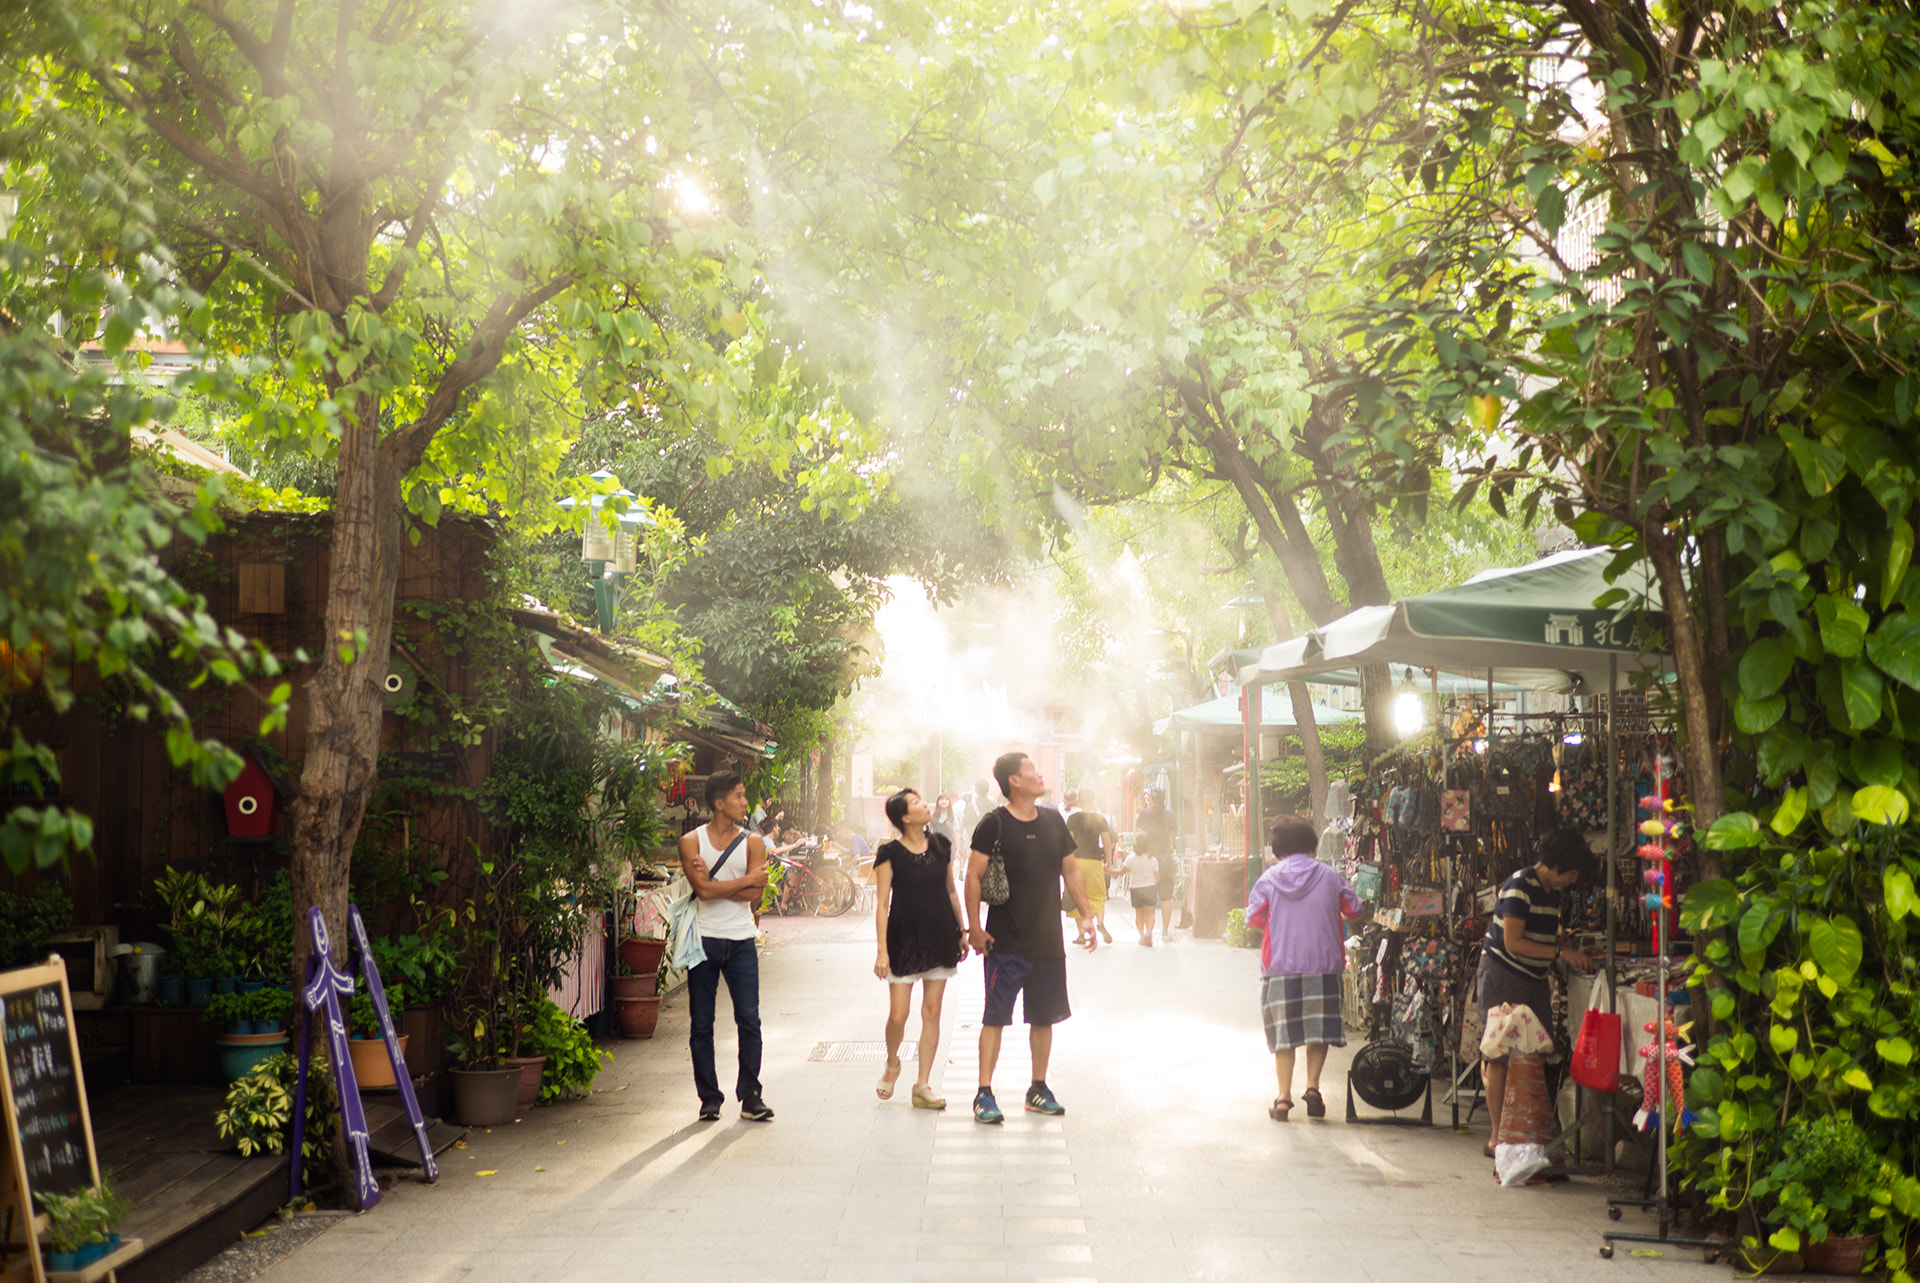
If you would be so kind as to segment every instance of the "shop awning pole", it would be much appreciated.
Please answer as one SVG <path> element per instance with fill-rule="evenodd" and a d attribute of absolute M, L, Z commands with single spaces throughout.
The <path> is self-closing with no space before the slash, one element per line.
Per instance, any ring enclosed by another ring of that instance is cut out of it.
<path fill-rule="evenodd" d="M 1606 947 L 1605 972 L 1608 1012 L 1617 1012 L 1616 981 L 1616 903 L 1618 876 L 1617 844 L 1618 776 L 1615 713 L 1618 657 L 1610 654 L 1609 659 L 1605 739 L 1607 758 L 1608 797 L 1606 871 Z M 1604 1111 L 1603 1138 L 1604 1147 L 1603 1168 L 1608 1171 L 1613 1170 L 1615 1144 L 1613 1132 L 1614 1112 L 1610 1107 Z"/>
<path fill-rule="evenodd" d="M 1449 1062 L 1451 1125 L 1456 1132 L 1460 1132 L 1458 1042 L 1460 1025 L 1457 1007 L 1459 995 L 1456 991 L 1448 999 L 1447 1037 Z M 1449 743 L 1444 724 L 1438 684 L 1439 669 L 1431 667 L 1428 671 L 1434 704 L 1435 730 L 1438 759 L 1437 793 L 1445 794 L 1449 764 Z M 1455 898 L 1456 872 L 1452 859 L 1446 859 L 1443 923 L 1448 942 L 1453 944 L 1455 933 Z M 1436 800 L 1433 812 L 1432 838 L 1435 861 L 1443 860 L 1442 808 Z"/>

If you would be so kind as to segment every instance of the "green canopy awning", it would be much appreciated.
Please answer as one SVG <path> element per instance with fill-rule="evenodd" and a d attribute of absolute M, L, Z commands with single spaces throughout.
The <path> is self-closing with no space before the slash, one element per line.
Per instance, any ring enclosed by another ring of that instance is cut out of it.
<path fill-rule="evenodd" d="M 1228 695 L 1177 711 L 1154 723 L 1154 732 L 1159 735 L 1169 729 L 1186 730 L 1240 729 L 1243 724 L 1239 695 Z M 1262 700 L 1262 729 L 1297 729 L 1290 701 L 1269 697 Z M 1316 705 L 1314 709 L 1314 721 L 1318 725 L 1355 720 L 1359 714 Z"/>

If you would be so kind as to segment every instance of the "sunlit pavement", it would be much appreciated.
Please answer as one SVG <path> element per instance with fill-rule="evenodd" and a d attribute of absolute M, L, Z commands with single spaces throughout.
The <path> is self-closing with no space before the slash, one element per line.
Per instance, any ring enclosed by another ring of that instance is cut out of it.
<path fill-rule="evenodd" d="M 910 1109 L 911 1063 L 891 1103 L 874 1099 L 879 1061 L 809 1060 L 820 1044 L 862 1044 L 837 1053 L 870 1054 L 880 1038 L 885 994 L 872 973 L 871 921 L 772 921 L 763 962 L 766 1100 L 779 1116 L 769 1125 L 741 1121 L 732 1102 L 720 1123 L 699 1124 L 688 1062 L 684 995 L 668 999 L 654 1040 L 619 1044 L 592 1100 L 541 1109 L 445 1154 L 438 1186 L 403 1180 L 372 1213 L 341 1222 L 264 1276 L 276 1283 L 343 1279 L 792 1280 L 1341 1280 L 1705 1278 L 1698 1253 L 1599 1260 L 1605 1191 L 1595 1182 L 1502 1191 L 1482 1158 L 1484 1113 L 1470 1136 L 1450 1132 L 1443 1105 L 1431 1130 L 1342 1123 L 1345 1052 L 1334 1052 L 1325 1083 L 1330 1118 L 1274 1124 L 1264 1112 L 1275 1089 L 1258 1022 L 1254 954 L 1200 941 L 1141 948 L 1130 930 L 1115 930 L 1116 944 L 1069 960 L 1075 1016 L 1058 1028 L 1050 1081 L 1068 1114 L 1045 1120 L 1019 1109 L 1028 1069 L 1023 1026 L 1011 1030 L 996 1082 L 1007 1125 L 983 1128 L 969 1119 L 981 981 L 977 959 L 951 984 L 938 1087 L 951 1102 L 945 1114 Z M 732 1081 L 732 1033 L 723 1002 L 719 1034 L 721 1080 Z"/>

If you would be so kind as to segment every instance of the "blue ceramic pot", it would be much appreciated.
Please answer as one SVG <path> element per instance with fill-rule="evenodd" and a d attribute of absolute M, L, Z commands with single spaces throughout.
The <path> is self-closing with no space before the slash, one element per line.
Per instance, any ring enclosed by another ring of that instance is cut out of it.
<path fill-rule="evenodd" d="M 215 982 L 210 978 L 186 979 L 184 986 L 185 1005 L 189 1007 L 205 1007 L 212 993 Z"/>
<path fill-rule="evenodd" d="M 235 992 L 238 981 L 237 977 L 231 976 L 215 977 L 214 984 L 214 992 L 221 994 L 230 994 Z"/>
<path fill-rule="evenodd" d="M 278 1033 L 282 1031 L 282 1021 L 278 1019 L 254 1021 L 254 1033 Z"/>
<path fill-rule="evenodd" d="M 243 993 L 251 993 L 261 991 L 267 983 L 263 980 L 255 980 L 241 979 L 236 982 L 236 992 Z"/>
<path fill-rule="evenodd" d="M 239 1042 L 224 1038 L 216 1040 L 224 1080 L 230 1083 L 251 1074 L 264 1060 L 286 1048 L 289 1039 L 285 1035 L 255 1041 Z"/>
<path fill-rule="evenodd" d="M 45 1260 L 46 1268 L 51 1271 L 74 1271 L 80 1269 L 80 1251 L 70 1252 L 51 1251 L 46 1256 Z"/>
<path fill-rule="evenodd" d="M 167 1006 L 178 1007 L 183 1005 L 184 987 L 182 977 L 177 974 L 163 974 L 158 979 L 157 996 L 160 1003 Z"/>
<path fill-rule="evenodd" d="M 247 1034 L 253 1032 L 250 1021 L 228 1021 L 222 1027 L 223 1035 Z"/>

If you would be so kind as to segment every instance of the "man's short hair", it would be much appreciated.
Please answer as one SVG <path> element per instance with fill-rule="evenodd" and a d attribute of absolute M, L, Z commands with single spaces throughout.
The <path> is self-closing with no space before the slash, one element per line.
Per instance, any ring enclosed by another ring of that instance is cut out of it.
<path fill-rule="evenodd" d="M 707 777 L 704 791 L 708 807 L 712 808 L 718 800 L 728 795 L 736 788 L 742 785 L 743 781 L 739 773 L 731 770 L 716 771 Z"/>
<path fill-rule="evenodd" d="M 1004 796 L 1010 799 L 1010 779 L 1020 771 L 1021 763 L 1028 758 L 1027 753 L 1016 751 L 1001 754 L 995 761 L 992 770 L 993 776 Z"/>
<path fill-rule="evenodd" d="M 1591 882 L 1594 873 L 1595 857 L 1582 831 L 1572 826 L 1564 826 L 1547 834 L 1539 840 L 1536 850 L 1537 861 L 1557 872 L 1575 872 L 1583 882 Z"/>
<path fill-rule="evenodd" d="M 886 817 L 894 829 L 904 834 L 904 824 L 909 798 L 918 796 L 918 791 L 911 788 L 902 788 L 888 797 L 884 805 L 884 810 Z"/>
<path fill-rule="evenodd" d="M 1166 796 L 1164 789 L 1154 788 L 1147 791 L 1146 800 L 1149 805 L 1164 805 Z"/>
<path fill-rule="evenodd" d="M 990 784 L 989 780 L 985 778 L 976 779 L 975 786 L 976 792 L 984 792 L 989 788 Z"/>
<path fill-rule="evenodd" d="M 1317 838 L 1309 821 L 1298 815 L 1288 815 L 1277 818 L 1270 832 L 1270 848 L 1275 856 L 1281 858 L 1296 854 L 1313 854 L 1317 846 Z"/>

